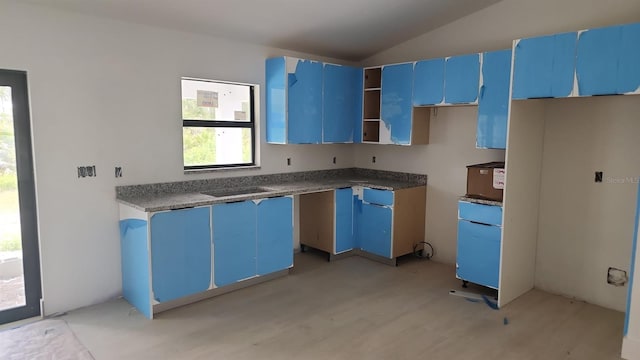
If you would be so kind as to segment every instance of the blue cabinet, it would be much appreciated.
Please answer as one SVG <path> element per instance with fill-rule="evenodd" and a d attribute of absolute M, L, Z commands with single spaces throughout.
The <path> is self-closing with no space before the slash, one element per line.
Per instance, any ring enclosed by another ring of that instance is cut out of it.
<path fill-rule="evenodd" d="M 217 287 L 228 285 L 256 275 L 256 204 L 252 201 L 237 202 L 213 205 L 213 233 L 214 255 L 214 282 Z"/>
<path fill-rule="evenodd" d="M 289 268 L 293 266 L 293 242 L 292 199 L 289 197 L 266 198 L 258 203 L 257 208 L 257 248 L 256 263 L 257 275 L 264 275 Z"/>
<path fill-rule="evenodd" d="M 445 68 L 445 102 L 448 104 L 465 104 L 477 102 L 478 95 L 480 64 L 479 54 L 471 54 L 469 55 L 456 56 L 447 58 Z"/>
<path fill-rule="evenodd" d="M 359 232 L 360 239 L 359 243 L 362 250 L 371 253 L 388 258 L 392 258 L 392 209 L 389 207 L 363 202 L 362 207 L 362 212 L 359 218 L 360 225 Z"/>
<path fill-rule="evenodd" d="M 328 64 L 324 64 L 323 85 L 322 143 L 349 143 L 353 142 L 358 143 L 362 141 L 362 123 L 363 73 L 361 68 Z"/>
<path fill-rule="evenodd" d="M 575 69 L 575 59 L 577 36 L 576 32 L 567 33 L 524 39 L 516 41 L 514 52 L 513 98 L 517 99 L 563 97 L 570 96 L 573 90 Z"/>
<path fill-rule="evenodd" d="M 252 201 L 254 200 L 213 205 L 214 280 L 215 285 L 219 287 L 229 285 L 242 280 L 271 273 L 289 268 L 293 265 L 293 236 L 292 199 L 288 197 L 278 197 Z"/>
<path fill-rule="evenodd" d="M 353 196 L 351 188 L 335 189 L 335 252 L 336 254 L 351 250 L 355 247 L 354 234 L 354 218 L 353 214 L 354 206 Z"/>
<path fill-rule="evenodd" d="M 445 58 L 426 60 L 416 62 L 414 69 L 413 90 L 413 106 L 426 106 L 435 105 L 443 103 L 444 99 L 445 69 Z"/>
<path fill-rule="evenodd" d="M 633 25 L 615 26 L 590 30 L 580 33 L 578 40 L 576 60 L 576 73 L 578 84 L 578 92 L 580 96 L 634 93 L 640 89 L 640 46 L 640 24 L 631 24 Z"/>
<path fill-rule="evenodd" d="M 152 318 L 151 294 L 149 285 L 150 273 L 149 268 L 150 258 L 148 250 L 148 222 L 145 220 L 128 218 L 120 220 L 121 259 L 123 296 L 128 302 L 134 306 L 144 315 L 148 318 Z"/>
<path fill-rule="evenodd" d="M 267 119 L 267 139 L 268 143 L 316 144 L 322 142 L 322 98 L 323 66 L 321 62 L 285 57 L 280 57 L 266 60 L 266 97 Z"/>
<path fill-rule="evenodd" d="M 489 205 L 460 201 L 458 212 L 457 254 L 456 263 L 456 276 L 460 279 L 493 288 L 498 289 L 499 285 L 500 263 L 500 253 L 502 229 L 502 206 Z"/>
<path fill-rule="evenodd" d="M 381 134 L 384 131 L 390 133 L 390 143 L 407 145 L 411 144 L 412 112 L 413 63 L 405 63 L 394 65 L 384 66 L 382 70 L 382 81 L 380 115 L 382 123 L 380 129 Z"/>
<path fill-rule="evenodd" d="M 482 75 L 482 83 L 478 103 L 478 119 L 477 128 L 476 147 L 481 148 L 502 149 L 506 149 L 507 129 L 511 68 L 512 50 L 504 50 L 502 51 L 488 52 L 483 54 Z"/>
<path fill-rule="evenodd" d="M 288 57 L 279 57 L 266 60 L 266 130 L 268 143 L 287 144 L 351 143 L 361 141 L 362 111 L 362 69 Z"/>
<path fill-rule="evenodd" d="M 211 246 L 210 207 L 196 208 L 163 212 L 152 215 L 150 222 L 152 285 L 154 300 L 161 302 L 169 301 L 207 290 L 210 286 L 211 280 Z"/>

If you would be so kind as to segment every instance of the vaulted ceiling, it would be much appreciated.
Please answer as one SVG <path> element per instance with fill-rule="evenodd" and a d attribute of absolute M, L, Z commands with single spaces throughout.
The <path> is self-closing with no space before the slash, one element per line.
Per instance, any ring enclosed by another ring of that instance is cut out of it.
<path fill-rule="evenodd" d="M 376 53 L 496 3 L 501 0 L 192 0 L 21 0 L 24 2 L 97 16 L 107 17 L 130 22 L 216 36 L 264 45 L 355 61 L 364 59 Z"/>

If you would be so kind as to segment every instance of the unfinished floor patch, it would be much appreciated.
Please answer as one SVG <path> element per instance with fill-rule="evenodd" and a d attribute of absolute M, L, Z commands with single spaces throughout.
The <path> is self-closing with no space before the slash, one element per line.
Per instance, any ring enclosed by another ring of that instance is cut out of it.
<path fill-rule="evenodd" d="M 80 343 L 65 321 L 61 320 L 44 320 L 11 329 L 5 330 L 0 332 L 0 359 L 67 359 L 90 360 L 94 359 L 90 352 Z"/>

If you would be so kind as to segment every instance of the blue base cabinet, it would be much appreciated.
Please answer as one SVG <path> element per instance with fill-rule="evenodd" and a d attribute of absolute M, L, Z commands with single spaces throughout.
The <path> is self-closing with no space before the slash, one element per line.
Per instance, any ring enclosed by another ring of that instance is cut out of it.
<path fill-rule="evenodd" d="M 479 204 L 460 200 L 458 214 L 457 252 L 456 263 L 456 276 L 460 279 L 495 289 L 499 289 L 500 255 L 502 228 L 502 206 Z"/>
<path fill-rule="evenodd" d="M 289 196 L 220 204 L 213 205 L 213 211 L 214 277 L 214 284 L 218 287 L 230 285 L 243 280 L 287 269 L 293 266 L 293 223 L 292 200 Z"/>
<path fill-rule="evenodd" d="M 359 217 L 359 222 L 360 226 L 359 233 L 360 239 L 359 243 L 362 250 L 371 253 L 388 258 L 392 258 L 392 209 L 391 207 L 367 203 L 362 203 L 362 212 Z"/>
<path fill-rule="evenodd" d="M 351 188 L 335 189 L 335 253 L 337 254 L 352 250 L 355 246 L 354 236 L 353 193 Z"/>

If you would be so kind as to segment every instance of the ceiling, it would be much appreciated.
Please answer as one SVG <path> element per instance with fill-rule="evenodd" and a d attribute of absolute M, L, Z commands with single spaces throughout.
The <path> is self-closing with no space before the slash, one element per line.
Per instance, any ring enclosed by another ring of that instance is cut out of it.
<path fill-rule="evenodd" d="M 216 36 L 258 44 L 354 61 L 362 60 L 376 53 L 496 3 L 501 0 L 192 0 L 21 0 L 24 2 L 92 15 L 112 18 L 130 22 Z"/>

